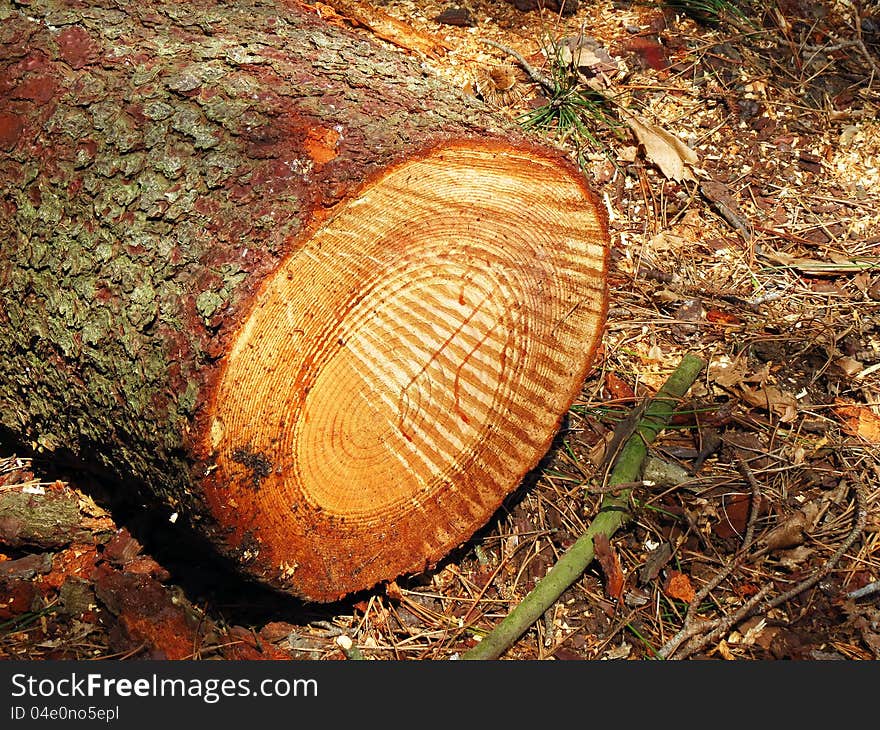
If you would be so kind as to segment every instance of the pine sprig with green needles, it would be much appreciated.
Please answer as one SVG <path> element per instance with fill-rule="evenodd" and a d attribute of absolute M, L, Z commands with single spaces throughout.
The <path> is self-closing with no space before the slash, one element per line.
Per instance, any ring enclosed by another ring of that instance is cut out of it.
<path fill-rule="evenodd" d="M 698 22 L 711 26 L 719 25 L 727 20 L 736 24 L 747 22 L 747 16 L 737 5 L 729 0 L 665 0 L 664 5 L 689 16 Z"/>
<path fill-rule="evenodd" d="M 622 124 L 615 114 L 613 100 L 597 91 L 584 85 L 576 69 L 572 65 L 570 52 L 566 58 L 565 45 L 551 38 L 544 48 L 550 67 L 550 75 L 536 71 L 519 52 L 487 39 L 483 41 L 514 57 L 533 81 L 542 87 L 547 95 L 547 102 L 537 108 L 520 115 L 518 121 L 524 129 L 553 134 L 554 140 L 561 144 L 570 143 L 578 153 L 582 147 L 587 146 L 609 153 L 607 147 L 600 139 L 601 132 L 610 130 L 617 136 L 621 135 Z"/>
<path fill-rule="evenodd" d="M 547 103 L 522 115 L 519 120 L 524 129 L 552 131 L 558 143 L 572 142 L 578 148 L 586 143 L 596 149 L 604 149 L 605 145 L 600 140 L 599 135 L 604 130 L 617 131 L 622 125 L 613 110 L 613 102 L 601 93 L 582 84 L 577 71 L 563 53 L 564 46 L 552 39 L 546 51 L 550 64 L 550 74 L 543 85 L 549 94 Z"/>

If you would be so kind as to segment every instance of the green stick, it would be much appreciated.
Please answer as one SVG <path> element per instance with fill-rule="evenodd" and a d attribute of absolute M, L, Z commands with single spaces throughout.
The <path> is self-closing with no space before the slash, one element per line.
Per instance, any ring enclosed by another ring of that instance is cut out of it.
<path fill-rule="evenodd" d="M 594 557 L 593 537 L 600 533 L 610 537 L 630 518 L 628 509 L 630 489 L 623 489 L 618 493 L 609 493 L 604 497 L 599 511 L 584 534 L 571 546 L 525 598 L 477 645 L 460 656 L 465 660 L 481 660 L 496 659 L 520 637 L 559 597 L 583 573 Z M 647 447 L 667 425 L 675 408 L 693 384 L 705 364 L 699 357 L 687 354 L 648 406 L 635 432 L 625 443 L 617 457 L 608 482 L 609 486 L 635 482 L 647 453 Z"/>

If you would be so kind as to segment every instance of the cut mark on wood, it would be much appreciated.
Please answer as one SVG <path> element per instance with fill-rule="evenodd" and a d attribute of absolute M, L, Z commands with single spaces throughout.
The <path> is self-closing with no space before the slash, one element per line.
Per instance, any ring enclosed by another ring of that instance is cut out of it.
<path fill-rule="evenodd" d="M 250 526 L 255 537 L 278 563 L 299 565 L 295 579 L 305 595 L 327 599 L 424 566 L 470 536 L 543 455 L 574 396 L 601 335 L 605 310 L 604 272 L 607 235 L 602 218 L 580 179 L 554 161 L 530 150 L 451 146 L 388 170 L 340 208 L 271 276 L 239 330 L 218 386 L 209 438 L 225 481 L 217 480 L 216 504 L 233 499 L 242 513 L 269 515 L 264 522 Z M 311 550 L 310 535 L 320 538 L 323 554 Z M 266 461 L 245 458 L 256 453 Z"/>

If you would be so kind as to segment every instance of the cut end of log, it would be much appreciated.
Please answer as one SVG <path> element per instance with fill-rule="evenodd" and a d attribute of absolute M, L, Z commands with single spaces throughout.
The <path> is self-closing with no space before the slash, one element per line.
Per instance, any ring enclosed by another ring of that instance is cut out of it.
<path fill-rule="evenodd" d="M 606 308 L 607 234 L 603 212 L 576 171 L 558 158 L 533 149 L 461 143 L 443 146 L 384 171 L 325 220 L 265 283 L 238 330 L 214 396 L 204 447 L 216 460 L 206 496 L 218 523 L 233 529 L 226 540 L 255 575 L 308 600 L 329 601 L 430 565 L 473 536 L 547 451 L 561 418 L 577 396 L 602 334 Z"/>

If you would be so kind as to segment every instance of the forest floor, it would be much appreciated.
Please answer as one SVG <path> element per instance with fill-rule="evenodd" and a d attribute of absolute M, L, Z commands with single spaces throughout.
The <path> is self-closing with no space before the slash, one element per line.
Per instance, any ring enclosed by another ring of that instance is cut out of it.
<path fill-rule="evenodd" d="M 564 147 L 580 163 L 608 213 L 612 244 L 610 309 L 603 347 L 549 455 L 479 534 L 434 569 L 331 605 L 306 605 L 252 586 L 233 583 L 194 546 L 169 545 L 162 529 L 137 512 L 108 513 L 96 484 L 0 446 L 0 505 L 20 494 L 39 495 L 52 503 L 54 523 L 28 543 L 0 545 L 0 658 L 103 658 L 446 659 L 462 656 L 518 604 L 584 530 L 598 510 L 608 466 L 639 405 L 652 396 L 688 352 L 708 364 L 674 420 L 652 446 L 643 479 L 632 487 L 631 520 L 606 544 L 597 544 L 597 560 L 503 656 L 507 659 L 880 659 L 880 255 L 880 7 L 782 0 L 740 17 L 723 3 L 698 3 L 726 11 L 718 22 L 659 5 L 583 0 L 574 14 L 519 9 L 502 0 L 471 0 L 466 8 L 434 0 L 390 0 L 382 5 L 333 0 L 311 6 L 332 22 L 351 27 L 422 57 L 423 67 L 517 120 L 530 119 L 535 133 Z"/>

